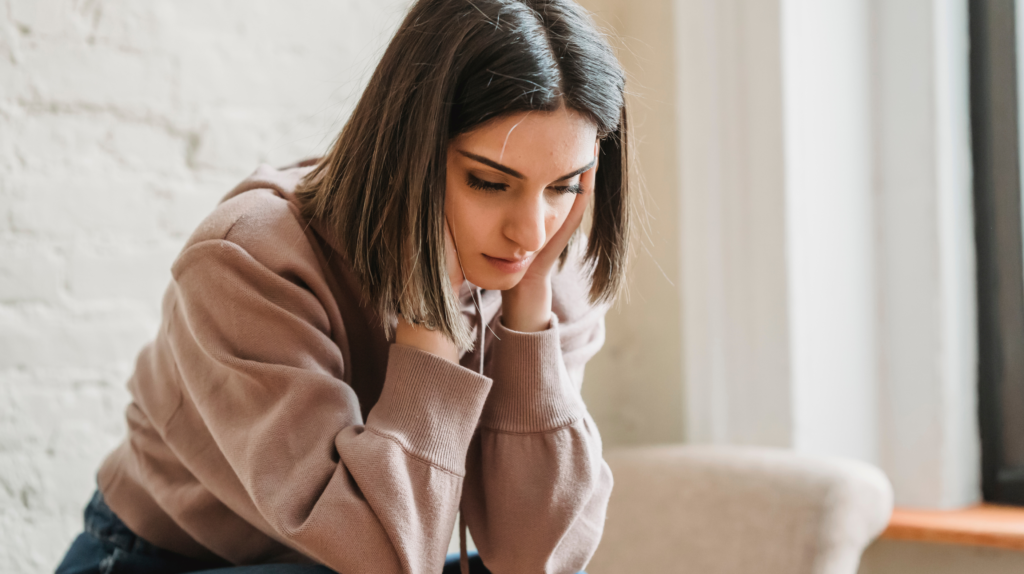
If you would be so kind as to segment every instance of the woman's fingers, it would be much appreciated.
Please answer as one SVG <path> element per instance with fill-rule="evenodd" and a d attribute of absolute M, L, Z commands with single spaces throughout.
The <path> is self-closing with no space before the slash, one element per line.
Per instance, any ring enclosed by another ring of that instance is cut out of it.
<path fill-rule="evenodd" d="M 592 168 L 580 175 L 580 185 L 583 191 L 575 197 L 574 203 L 564 223 L 549 243 L 554 243 L 557 248 L 557 253 L 560 254 L 568 242 L 573 233 L 577 230 L 583 219 L 590 198 L 594 191 L 598 165 L 599 141 L 595 146 L 595 162 Z"/>
<path fill-rule="evenodd" d="M 545 247 L 545 251 L 549 249 L 554 253 L 556 258 L 560 254 L 567 244 L 573 233 L 577 230 L 583 219 L 591 193 L 584 188 L 583 192 L 576 195 L 572 208 L 561 226 Z"/>
<path fill-rule="evenodd" d="M 582 192 L 576 195 L 572 208 L 560 228 L 551 238 L 531 264 L 531 269 L 536 266 L 539 272 L 543 266 L 543 273 L 548 272 L 565 248 L 574 232 L 578 229 L 584 217 L 587 205 L 594 191 L 597 166 L 596 159 L 598 149 L 595 145 L 595 165 L 589 170 L 581 174 L 580 181 Z"/>

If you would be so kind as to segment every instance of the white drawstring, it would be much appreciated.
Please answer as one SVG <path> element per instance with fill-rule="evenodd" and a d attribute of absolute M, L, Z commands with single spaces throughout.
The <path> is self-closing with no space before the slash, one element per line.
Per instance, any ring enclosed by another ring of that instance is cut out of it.
<path fill-rule="evenodd" d="M 479 287 L 472 285 L 470 294 L 473 300 L 476 311 L 478 334 L 477 348 L 479 355 L 478 373 L 482 376 L 484 375 L 485 357 L 484 348 L 485 336 L 485 325 L 482 310 L 482 295 Z M 470 574 L 466 539 L 467 529 L 462 504 L 460 499 L 459 513 L 460 561 L 461 574 Z M 452 237 L 452 241 L 463 278 L 463 281 L 468 281 L 463 267 L 454 232 L 446 220 L 446 225 Z M 501 339 L 492 331 L 496 339 Z M 486 328 L 490 329 L 488 324 Z"/>
<path fill-rule="evenodd" d="M 478 333 L 477 348 L 479 355 L 479 363 L 478 372 L 482 377 L 484 372 L 484 352 L 485 328 L 481 302 L 482 298 L 479 287 L 473 286 L 471 293 L 476 309 Z M 467 549 L 466 534 L 467 527 L 465 520 L 464 513 L 460 500 L 460 518 L 459 522 L 460 544 L 460 564 L 461 574 L 470 574 Z"/>

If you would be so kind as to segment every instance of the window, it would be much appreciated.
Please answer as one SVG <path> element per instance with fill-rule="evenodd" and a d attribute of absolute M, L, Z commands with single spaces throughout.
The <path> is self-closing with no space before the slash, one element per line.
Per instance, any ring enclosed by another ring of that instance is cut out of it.
<path fill-rule="evenodd" d="M 982 444 L 982 471 L 983 493 L 986 501 L 1024 505 L 1024 250 L 1022 246 L 1021 157 L 1022 147 L 1018 118 L 1024 91 L 1018 88 L 1018 56 L 1015 28 L 1024 28 L 1017 25 L 1014 0 L 972 0 L 970 4 L 971 66 L 971 108 L 977 265 L 979 346 L 979 413 Z"/>

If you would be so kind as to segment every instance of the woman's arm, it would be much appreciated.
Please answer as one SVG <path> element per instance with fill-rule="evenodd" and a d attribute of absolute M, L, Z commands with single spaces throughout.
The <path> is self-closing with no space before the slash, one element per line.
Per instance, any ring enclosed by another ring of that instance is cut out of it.
<path fill-rule="evenodd" d="M 587 295 L 589 284 L 582 262 L 582 245 L 572 245 L 566 265 L 555 273 L 556 260 L 579 225 L 593 187 L 595 168 L 580 177 L 585 193 L 579 196 L 563 225 L 534 260 L 525 276 L 515 287 L 502 293 L 502 312 L 493 326 L 496 336 L 488 352 L 487 370 L 494 382 L 480 421 L 480 431 L 471 445 L 467 459 L 467 474 L 462 509 L 483 561 L 494 574 L 517 573 L 573 574 L 585 568 L 600 540 L 613 481 L 609 467 L 602 458 L 602 443 L 596 426 L 580 396 L 584 365 L 603 345 L 605 305 L 590 306 Z"/>
<path fill-rule="evenodd" d="M 429 353 L 403 345 L 392 346 L 382 395 L 364 422 L 354 390 L 341 379 L 345 370 L 338 346 L 331 340 L 329 323 L 323 302 L 323 281 L 316 260 L 294 246 L 308 246 L 296 224 L 297 237 L 268 236 L 265 213 L 259 225 L 249 225 L 243 216 L 226 237 L 207 239 L 189 246 L 174 265 L 176 302 L 169 328 L 182 386 L 197 406 L 204 428 L 194 439 L 212 441 L 211 448 L 221 451 L 234 476 L 225 476 L 218 489 L 243 491 L 258 513 L 249 520 L 265 533 L 340 572 L 437 572 L 442 564 L 461 493 L 466 452 L 491 383 L 489 379 Z M 271 252 L 258 253 L 272 241 Z"/>
<path fill-rule="evenodd" d="M 529 572 L 546 573 L 576 573 L 584 568 L 600 541 L 613 476 L 603 459 L 599 432 L 580 398 L 579 383 L 584 363 L 599 349 L 603 340 L 603 309 L 596 309 L 563 327 L 553 315 L 549 329 L 534 333 L 513 332 L 495 321 L 497 338 L 490 351 L 487 368 L 494 381 L 481 418 L 480 432 L 470 445 L 462 511 L 484 562 L 494 574 Z"/>

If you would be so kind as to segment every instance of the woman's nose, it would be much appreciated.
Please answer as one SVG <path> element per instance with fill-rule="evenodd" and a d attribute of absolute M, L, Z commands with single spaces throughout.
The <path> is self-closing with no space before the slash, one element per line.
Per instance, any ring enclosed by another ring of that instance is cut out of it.
<path fill-rule="evenodd" d="M 515 204 L 506 218 L 504 229 L 505 236 L 516 244 L 520 250 L 530 253 L 540 250 L 543 246 L 546 240 L 545 218 L 547 209 L 542 192 L 539 197 L 532 194 L 528 197 L 522 197 Z"/>

